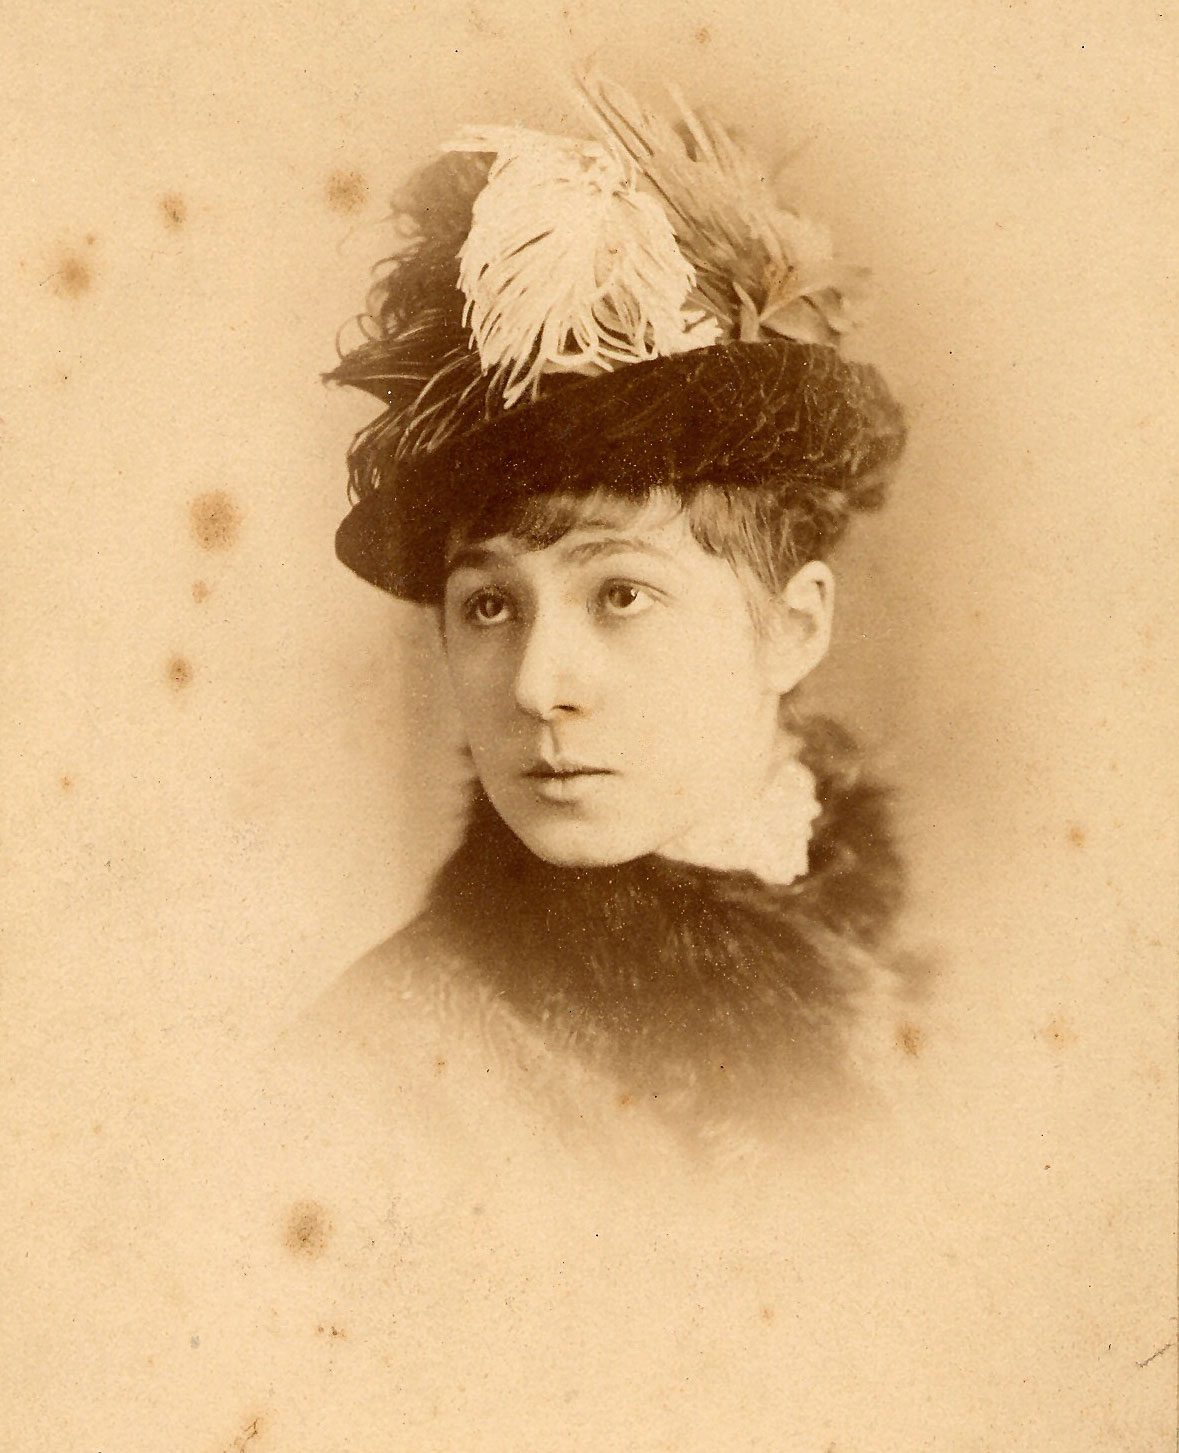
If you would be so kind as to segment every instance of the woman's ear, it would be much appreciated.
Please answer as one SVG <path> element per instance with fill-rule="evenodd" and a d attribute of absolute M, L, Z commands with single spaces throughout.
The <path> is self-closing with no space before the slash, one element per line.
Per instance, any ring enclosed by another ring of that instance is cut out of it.
<path fill-rule="evenodd" d="M 783 695 L 798 684 L 826 655 L 830 643 L 834 604 L 835 582 L 830 568 L 822 561 L 812 560 L 796 571 L 784 588 L 765 608 L 764 652 L 768 686 Z"/>

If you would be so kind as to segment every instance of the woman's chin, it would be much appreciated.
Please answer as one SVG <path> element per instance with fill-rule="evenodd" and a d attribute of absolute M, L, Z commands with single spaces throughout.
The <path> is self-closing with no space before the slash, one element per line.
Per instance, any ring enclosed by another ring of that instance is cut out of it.
<path fill-rule="evenodd" d="M 517 833 L 523 843 L 535 856 L 552 865 L 574 868 L 607 867 L 629 861 L 644 854 L 645 848 L 630 850 L 609 842 L 588 841 L 583 838 L 524 835 Z"/>
<path fill-rule="evenodd" d="M 654 845 L 649 835 L 624 826 L 589 821 L 569 816 L 564 818 L 554 815 L 547 820 L 538 821 L 530 815 L 527 820 L 505 818 L 507 824 L 524 845 L 537 857 L 555 866 L 576 867 L 604 867 L 624 863 L 653 851 Z"/>

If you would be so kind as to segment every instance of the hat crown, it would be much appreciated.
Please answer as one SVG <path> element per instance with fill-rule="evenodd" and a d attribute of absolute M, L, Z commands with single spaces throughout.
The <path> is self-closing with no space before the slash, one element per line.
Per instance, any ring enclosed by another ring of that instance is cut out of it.
<path fill-rule="evenodd" d="M 363 340 L 326 377 L 373 393 L 386 407 L 356 438 L 349 454 L 349 487 L 356 505 L 337 534 L 337 553 L 358 575 L 415 601 L 436 598 L 442 543 L 451 524 L 483 515 L 487 500 L 546 492 L 583 494 L 602 487 L 638 497 L 654 488 L 767 486 L 784 506 L 810 517 L 815 541 L 835 541 L 849 510 L 879 505 L 883 473 L 900 453 L 905 435 L 902 413 L 875 369 L 842 358 L 838 345 L 852 324 L 866 273 L 836 260 L 828 232 L 778 202 L 758 161 L 727 131 L 677 100 L 675 123 L 645 109 L 619 87 L 592 76 L 579 82 L 601 137 L 584 141 L 513 127 L 467 128 L 412 180 L 397 209 L 400 244 L 369 296 Z"/>

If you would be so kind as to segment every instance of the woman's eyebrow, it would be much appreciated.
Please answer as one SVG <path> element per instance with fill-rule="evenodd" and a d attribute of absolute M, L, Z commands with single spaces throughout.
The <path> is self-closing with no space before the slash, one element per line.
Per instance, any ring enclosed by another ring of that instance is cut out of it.
<path fill-rule="evenodd" d="M 592 559 L 622 553 L 640 553 L 675 563 L 675 555 L 640 536 L 615 535 L 594 538 L 566 545 L 561 550 L 562 556 L 575 564 Z M 514 559 L 513 554 L 485 544 L 471 544 L 459 547 L 446 561 L 445 570 L 448 575 L 462 568 L 479 569 Z"/>
<path fill-rule="evenodd" d="M 575 562 L 620 553 L 642 553 L 673 562 L 675 557 L 668 551 L 641 537 L 629 536 L 612 536 L 603 538 L 597 538 L 570 545 L 562 553 Z"/>
<path fill-rule="evenodd" d="M 461 547 L 446 558 L 445 567 L 447 575 L 462 568 L 479 568 L 502 561 L 508 557 L 502 552 L 497 551 L 488 546 L 474 544 Z"/>

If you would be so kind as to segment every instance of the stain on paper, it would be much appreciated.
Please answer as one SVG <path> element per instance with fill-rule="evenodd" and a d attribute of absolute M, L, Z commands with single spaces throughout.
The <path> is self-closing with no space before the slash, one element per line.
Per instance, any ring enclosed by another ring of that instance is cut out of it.
<path fill-rule="evenodd" d="M 326 1248 L 330 1232 L 330 1226 L 325 1211 L 316 1202 L 302 1201 L 294 1204 L 287 1218 L 284 1241 L 288 1249 L 296 1255 L 308 1258 L 318 1258 Z"/>
<path fill-rule="evenodd" d="M 252 1418 L 241 1433 L 226 1449 L 226 1453 L 244 1453 L 251 1443 L 261 1435 L 264 1425 L 264 1418 L 260 1415 Z"/>
<path fill-rule="evenodd" d="M 177 690 L 181 690 L 191 684 L 194 674 L 192 665 L 186 658 L 180 655 L 176 655 L 169 659 L 166 669 L 166 676 L 171 685 Z"/>
<path fill-rule="evenodd" d="M 200 494 L 191 501 L 189 510 L 190 522 L 194 537 L 202 549 L 209 551 L 221 551 L 229 549 L 237 538 L 243 518 L 242 513 L 229 493 L 223 489 Z"/>
<path fill-rule="evenodd" d="M 76 250 L 69 250 L 62 255 L 50 279 L 51 288 L 58 297 L 74 300 L 79 299 L 90 290 L 94 280 L 93 268 L 84 256 Z"/>
<path fill-rule="evenodd" d="M 1040 1037 L 1054 1049 L 1061 1050 L 1070 1048 L 1078 1042 L 1078 1035 L 1063 1017 L 1057 1016 L 1046 1025 L 1040 1032 Z"/>
<path fill-rule="evenodd" d="M 368 195 L 368 183 L 360 171 L 350 170 L 336 170 L 329 176 L 326 186 L 327 205 L 334 211 L 344 215 L 350 215 L 362 210 Z"/>
<path fill-rule="evenodd" d="M 183 227 L 187 219 L 187 204 L 183 196 L 178 193 L 171 192 L 161 197 L 160 208 L 164 223 L 169 230 L 178 231 Z"/>

